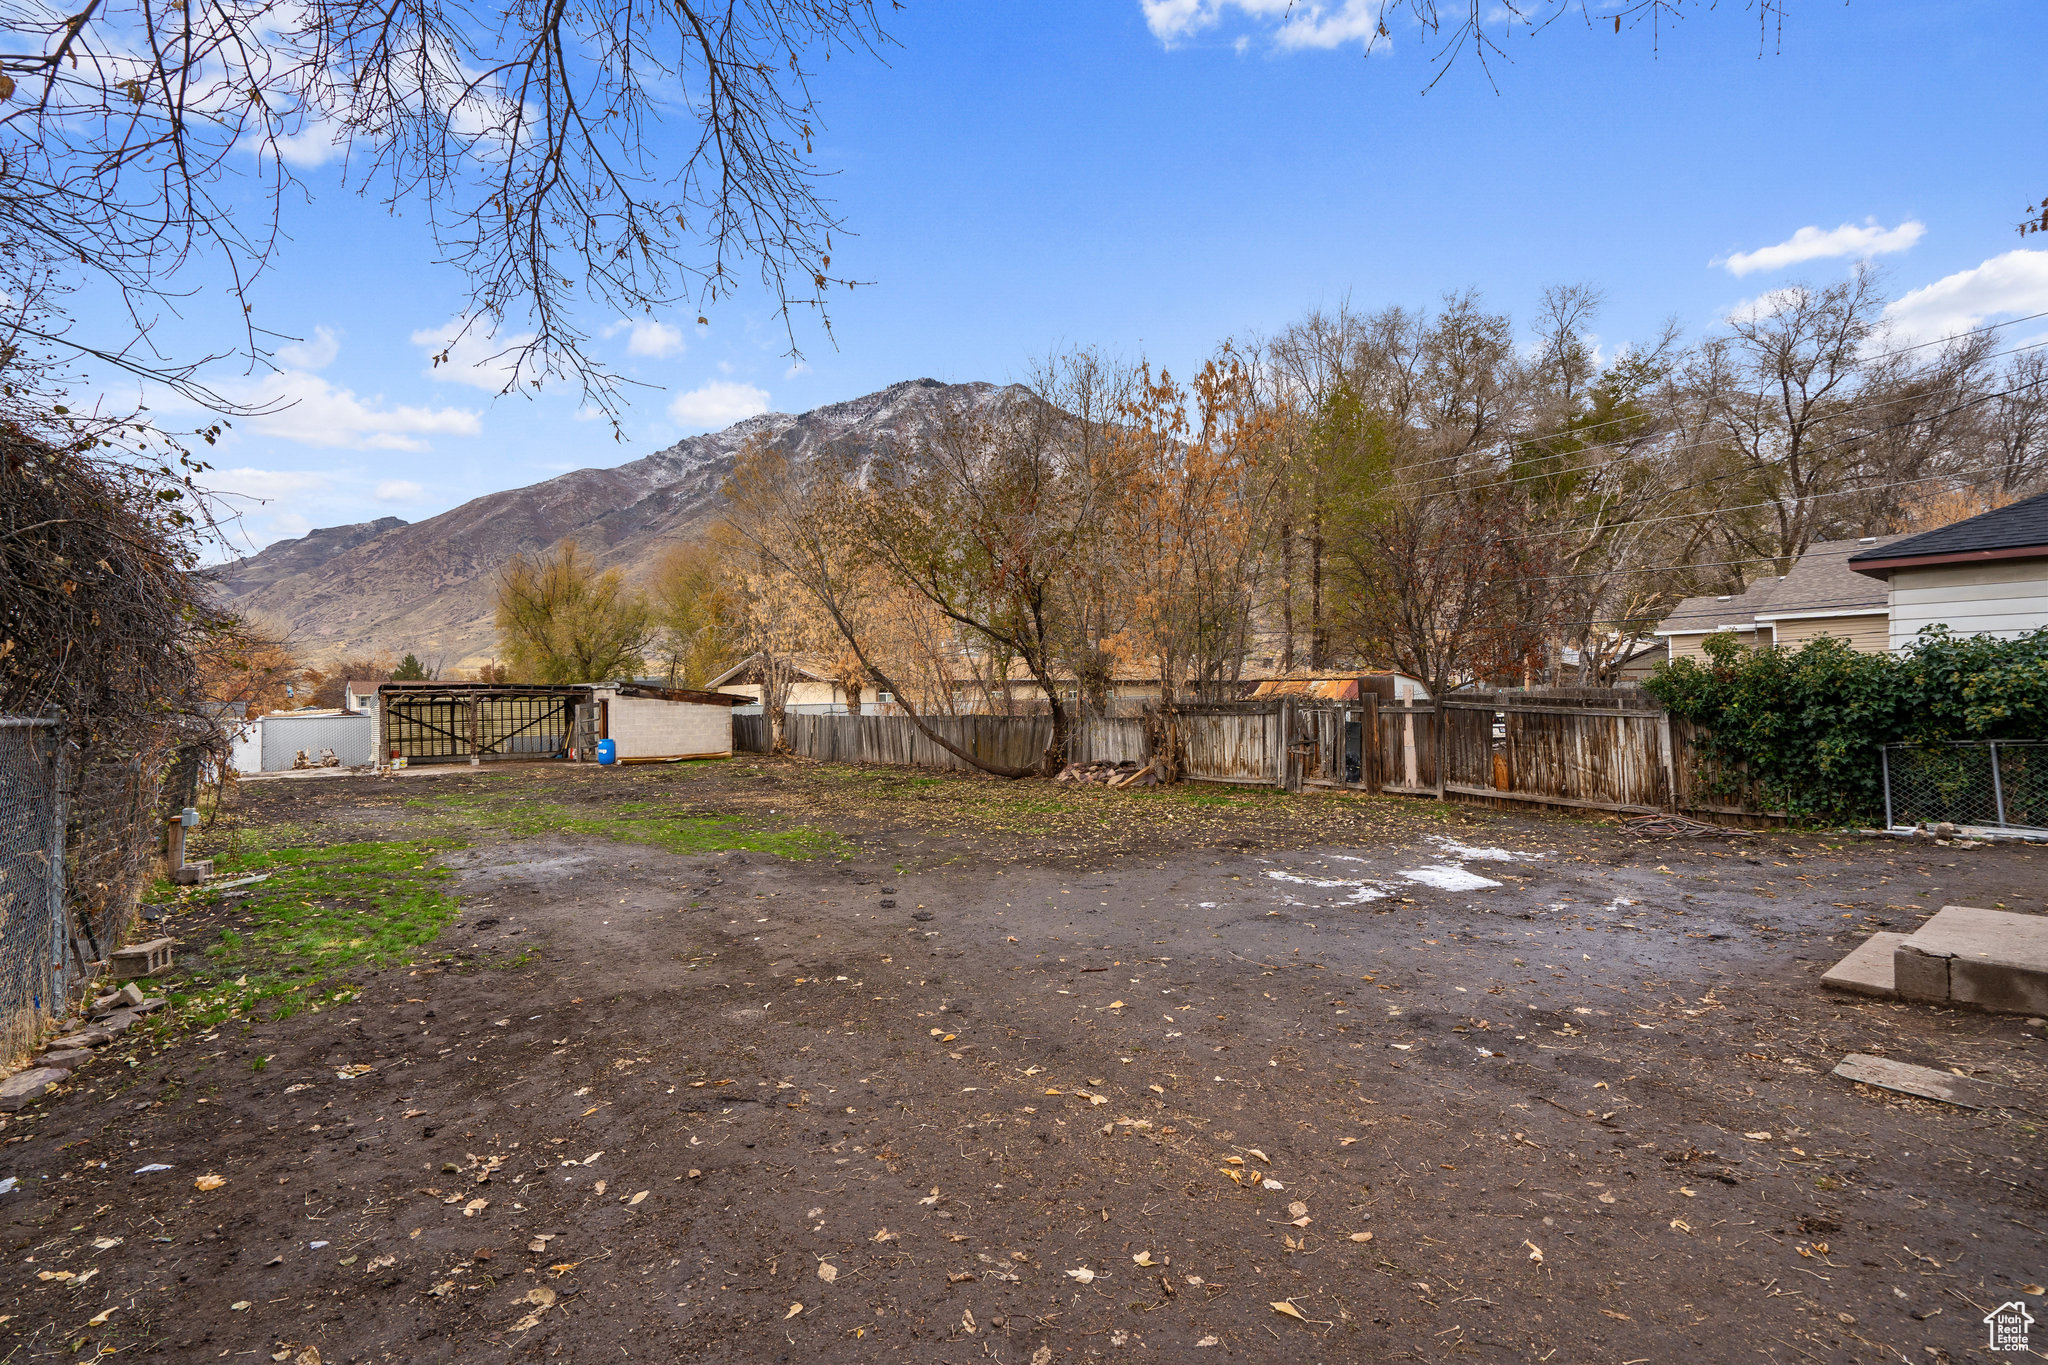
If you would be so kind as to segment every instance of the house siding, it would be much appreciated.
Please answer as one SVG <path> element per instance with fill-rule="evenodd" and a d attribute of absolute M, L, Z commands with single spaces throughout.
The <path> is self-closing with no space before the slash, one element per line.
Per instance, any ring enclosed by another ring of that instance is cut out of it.
<path fill-rule="evenodd" d="M 1817 638 L 1827 636 L 1843 641 L 1858 652 L 1883 653 L 1891 647 L 1890 632 L 1886 614 L 1880 611 L 1868 615 L 1784 620 L 1773 622 L 1777 643 L 1789 649 L 1796 649 Z"/>
<path fill-rule="evenodd" d="M 1944 624 L 1959 635 L 1990 635 L 2009 639 L 2048 625 L 2048 560 L 2009 560 L 1972 564 L 1898 568 L 1891 572 L 1890 646 L 1894 651 L 1909 645 L 1924 626 Z"/>
<path fill-rule="evenodd" d="M 1771 630 L 1767 627 L 1760 633 L 1754 629 L 1746 629 L 1669 635 L 1668 639 L 1670 647 L 1670 658 L 1673 663 L 1681 659 L 1690 659 L 1703 664 L 1710 661 L 1702 645 L 1709 634 L 1733 634 L 1740 645 L 1747 647 L 1772 644 Z"/>

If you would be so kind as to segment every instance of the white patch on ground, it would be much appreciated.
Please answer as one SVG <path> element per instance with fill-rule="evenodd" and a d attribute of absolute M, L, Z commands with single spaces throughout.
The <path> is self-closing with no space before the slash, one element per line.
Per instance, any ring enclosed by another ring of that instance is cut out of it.
<path fill-rule="evenodd" d="M 1538 860 L 1548 858 L 1551 854 L 1544 852 L 1511 851 L 1496 847 L 1480 847 L 1467 845 L 1444 836 L 1427 836 L 1427 841 L 1435 844 L 1450 856 L 1463 862 L 1474 860 L 1508 862 L 1523 860 Z"/>
<path fill-rule="evenodd" d="M 1338 879 L 1305 877 L 1277 870 L 1268 870 L 1266 874 L 1269 878 L 1325 889 L 1350 888 L 1350 894 L 1344 899 L 1353 903 L 1362 903 L 1386 897 L 1388 893 L 1383 883 L 1366 879 Z"/>
<path fill-rule="evenodd" d="M 1412 870 L 1403 870 L 1398 874 L 1409 881 L 1448 891 L 1465 891 L 1501 886 L 1501 882 L 1471 872 L 1459 865 L 1443 864 Z"/>

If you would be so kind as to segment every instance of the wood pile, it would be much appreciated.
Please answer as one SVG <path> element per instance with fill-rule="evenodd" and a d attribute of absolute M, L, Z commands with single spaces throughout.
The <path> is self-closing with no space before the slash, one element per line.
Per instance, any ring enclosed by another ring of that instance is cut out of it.
<path fill-rule="evenodd" d="M 1098 760 L 1092 762 L 1069 764 L 1056 775 L 1055 782 L 1100 785 L 1114 789 L 1135 786 L 1151 787 L 1164 784 L 1164 776 L 1156 762 L 1141 765 L 1131 760 L 1120 761 Z"/>
<path fill-rule="evenodd" d="M 1630 832 L 1644 837 L 1735 838 L 1750 837 L 1743 831 L 1700 821 L 1672 812 L 1641 816 L 1624 821 L 1622 826 Z"/>

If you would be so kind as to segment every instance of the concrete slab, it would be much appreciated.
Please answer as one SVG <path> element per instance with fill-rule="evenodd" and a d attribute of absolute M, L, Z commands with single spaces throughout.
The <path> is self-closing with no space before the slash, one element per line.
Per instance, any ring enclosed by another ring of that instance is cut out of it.
<path fill-rule="evenodd" d="M 1821 978 L 1823 986 L 1831 989 L 1889 999 L 1897 995 L 1894 981 L 1894 950 L 1909 937 L 1902 933 L 1880 932 L 1872 935 Z"/>
<path fill-rule="evenodd" d="M 1964 1005 L 1993 1011 L 2034 1014 L 2048 1013 L 2048 917 L 1965 906 L 1947 906 L 1894 949 L 1894 985 L 1900 997 Z"/>
<path fill-rule="evenodd" d="M 2002 1102 L 1996 1089 L 1978 1081 L 1930 1068 L 1862 1054 L 1849 1054 L 1832 1072 L 1840 1078 L 1972 1109 L 1992 1107 Z"/>

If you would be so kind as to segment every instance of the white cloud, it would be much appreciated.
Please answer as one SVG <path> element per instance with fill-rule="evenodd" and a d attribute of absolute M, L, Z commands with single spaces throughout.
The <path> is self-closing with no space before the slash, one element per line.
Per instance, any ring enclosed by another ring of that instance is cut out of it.
<path fill-rule="evenodd" d="M 503 393 L 514 377 L 513 353 L 534 340 L 534 334 L 526 332 L 498 339 L 480 323 L 465 328 L 464 319 L 458 318 L 441 327 L 414 331 L 409 340 L 435 358 L 445 354 L 447 360 L 430 365 L 429 376 L 439 381 L 465 384 L 495 394 Z"/>
<path fill-rule="evenodd" d="M 328 473 L 317 471 L 272 470 L 249 467 L 221 470 L 209 478 L 222 496 L 239 500 L 266 501 L 328 491 L 334 482 Z"/>
<path fill-rule="evenodd" d="M 2048 250 L 2017 249 L 1909 292 L 1891 304 L 1886 313 L 1896 335 L 1905 340 L 1933 340 L 1974 328 L 1999 315 L 2022 316 L 2048 311 Z"/>
<path fill-rule="evenodd" d="M 400 503 L 417 501 L 423 496 L 424 490 L 420 484 L 407 480 L 383 480 L 375 486 L 374 495 L 379 501 Z"/>
<path fill-rule="evenodd" d="M 276 153 L 284 162 L 298 169 L 315 169 L 340 156 L 345 145 L 340 124 L 324 118 L 314 118 L 299 132 L 278 138 L 274 144 Z"/>
<path fill-rule="evenodd" d="M 271 540 L 302 537 L 313 529 L 313 524 L 304 516 L 294 513 L 284 513 L 268 518 L 268 535 L 265 544 Z"/>
<path fill-rule="evenodd" d="M 1862 226 L 1847 223 L 1829 231 L 1815 226 L 1802 227 L 1788 240 L 1749 252 L 1736 252 L 1709 263 L 1725 267 L 1738 278 L 1758 271 L 1775 270 L 1812 260 L 1851 257 L 1859 259 L 1909 250 L 1926 233 L 1924 224 L 1910 219 L 1893 228 L 1882 228 L 1873 217 Z"/>
<path fill-rule="evenodd" d="M 1222 21 L 1227 12 L 1234 10 L 1254 22 L 1271 27 L 1274 44 L 1283 50 L 1328 49 L 1354 42 L 1369 43 L 1378 26 L 1383 0 L 1229 0 L 1138 0 L 1149 30 L 1169 48 Z M 1246 45 L 1241 37 L 1233 46 L 1241 53 Z"/>
<path fill-rule="evenodd" d="M 666 358 L 682 353 L 686 346 L 683 335 L 679 328 L 648 318 L 634 320 L 622 319 L 605 329 L 604 335 L 608 338 L 629 330 L 627 350 L 631 356 L 654 358 Z"/>
<path fill-rule="evenodd" d="M 669 403 L 668 414 L 681 426 L 716 430 L 728 426 L 747 417 L 768 411 L 769 394 L 764 390 L 742 382 L 726 381 L 709 381 L 690 391 L 678 395 Z"/>
<path fill-rule="evenodd" d="M 270 409 L 256 416 L 237 419 L 240 430 L 318 447 L 415 451 L 429 449 L 423 437 L 435 435 L 475 436 L 482 429 L 478 413 L 462 409 L 407 406 L 385 407 L 380 397 L 363 398 L 312 373 L 286 371 L 238 388 L 228 395 L 238 401 Z"/>
<path fill-rule="evenodd" d="M 282 368 L 315 371 L 323 369 L 338 356 L 339 343 L 335 332 L 327 326 L 316 326 L 310 339 L 289 343 L 278 347 L 274 357 Z"/>

